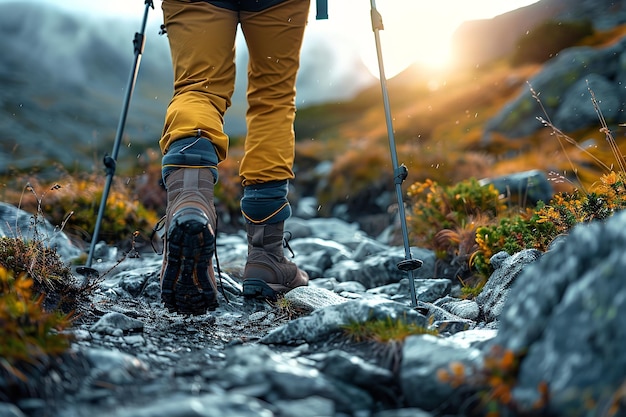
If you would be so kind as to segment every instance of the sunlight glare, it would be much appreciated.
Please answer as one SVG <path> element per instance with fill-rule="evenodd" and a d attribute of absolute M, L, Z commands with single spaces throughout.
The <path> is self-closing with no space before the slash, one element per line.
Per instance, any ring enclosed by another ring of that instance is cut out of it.
<path fill-rule="evenodd" d="M 402 7 L 398 7 L 398 0 L 379 0 L 375 3 L 383 19 L 384 29 L 380 33 L 385 73 L 387 77 L 392 77 L 414 63 L 436 70 L 445 68 L 451 61 L 452 38 L 455 31 L 463 21 L 477 19 L 488 19 L 498 15 L 536 2 L 538 0 L 477 0 L 470 2 L 463 0 L 453 0 L 439 3 L 410 0 L 402 3 Z M 366 45 L 366 39 L 362 38 L 361 56 L 366 66 L 372 74 L 378 77 L 379 73 L 377 57 L 373 39 L 370 39 L 371 46 Z"/>

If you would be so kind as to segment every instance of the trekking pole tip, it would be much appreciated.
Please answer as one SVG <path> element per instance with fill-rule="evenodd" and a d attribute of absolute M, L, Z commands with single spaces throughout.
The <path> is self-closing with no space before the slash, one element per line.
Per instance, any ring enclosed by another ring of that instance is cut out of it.
<path fill-rule="evenodd" d="M 99 277 L 99 272 L 95 269 L 91 267 L 87 266 L 79 266 L 76 268 L 76 272 L 84 277 L 88 281 Z"/>

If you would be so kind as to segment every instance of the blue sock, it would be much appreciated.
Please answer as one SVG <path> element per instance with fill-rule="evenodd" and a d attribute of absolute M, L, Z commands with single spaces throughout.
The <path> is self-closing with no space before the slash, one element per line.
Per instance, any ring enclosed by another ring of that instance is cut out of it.
<path fill-rule="evenodd" d="M 217 154 L 213 145 L 208 139 L 199 137 L 188 138 L 180 139 L 173 142 L 168 151 L 162 158 L 162 176 L 164 181 L 169 173 L 179 168 L 190 167 L 205 167 L 210 168 L 216 183 L 218 178 L 218 172 L 217 168 L 218 160 Z"/>
<path fill-rule="evenodd" d="M 291 216 L 291 208 L 287 198 L 288 190 L 288 180 L 283 180 L 245 186 L 243 196 L 241 200 L 241 210 L 244 217 L 248 223 L 257 224 L 268 224 L 282 222 Z"/>

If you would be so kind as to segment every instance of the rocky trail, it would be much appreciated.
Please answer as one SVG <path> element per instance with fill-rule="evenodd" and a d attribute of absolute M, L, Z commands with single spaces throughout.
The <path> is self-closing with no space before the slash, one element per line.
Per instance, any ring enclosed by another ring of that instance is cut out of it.
<path fill-rule="evenodd" d="M 413 256 L 424 261 L 415 278 L 419 305 L 412 309 L 407 277 L 395 267 L 405 252 L 365 234 L 355 225 L 335 219 L 291 219 L 288 225 L 297 262 L 311 274 L 311 285 L 293 290 L 276 303 L 243 299 L 239 277 L 247 247 L 243 234 L 218 235 L 218 253 L 222 273 L 219 309 L 200 316 L 185 316 L 166 311 L 160 302 L 158 276 L 161 257 L 150 252 L 126 258 L 114 248 L 98 244 L 96 269 L 107 272 L 71 331 L 75 338 L 70 352 L 35 370 L 30 392 L 18 392 L 9 380 L 1 381 L 0 416 L 22 417 L 59 416 L 173 417 L 202 416 L 349 416 L 376 417 L 485 415 L 488 406 L 504 415 L 626 416 L 626 356 L 622 350 L 626 337 L 621 314 L 626 307 L 626 284 L 623 278 L 626 216 L 620 213 L 606 222 L 580 227 L 546 254 L 529 249 L 511 256 L 501 253 L 491 259 L 496 269 L 481 294 L 474 300 L 461 299 L 459 284 L 449 277 L 435 276 L 435 254 L 428 250 L 412 247 Z M 349 338 L 345 328 L 377 320 L 400 322 L 429 329 L 429 333 L 387 343 Z M 28 215 L 3 204 L 0 216 L 2 225 L 28 219 Z M 62 256 L 71 258 L 77 251 L 63 236 L 55 236 L 55 244 Z M 499 384 L 488 378 L 497 374 L 503 377 Z"/>

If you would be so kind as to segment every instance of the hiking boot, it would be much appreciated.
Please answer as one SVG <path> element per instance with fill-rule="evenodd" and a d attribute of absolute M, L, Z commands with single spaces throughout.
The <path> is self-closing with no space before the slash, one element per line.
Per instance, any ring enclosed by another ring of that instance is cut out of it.
<path fill-rule="evenodd" d="M 214 177 L 210 170 L 205 168 L 178 168 L 166 177 L 167 203 L 165 226 L 165 242 L 163 263 L 161 271 L 161 299 L 168 310 L 186 314 L 202 314 L 217 307 L 217 288 L 214 273 L 212 259 L 215 249 L 215 230 L 217 218 L 213 200 Z"/>
<path fill-rule="evenodd" d="M 309 278 L 308 274 L 300 269 L 292 262 L 285 258 L 283 250 L 284 246 L 283 241 L 284 221 L 279 223 L 262 225 L 247 224 L 248 248 L 248 256 L 243 275 L 243 295 L 248 298 L 258 297 L 276 300 L 278 295 L 300 286 L 307 286 Z"/>

